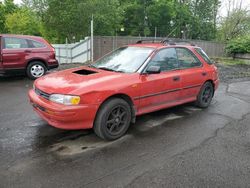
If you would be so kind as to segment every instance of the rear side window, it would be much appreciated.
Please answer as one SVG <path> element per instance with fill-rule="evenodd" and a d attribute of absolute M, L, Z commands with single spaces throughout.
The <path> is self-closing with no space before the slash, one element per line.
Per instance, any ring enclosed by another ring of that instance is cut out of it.
<path fill-rule="evenodd" d="M 189 50 L 185 48 L 176 48 L 177 56 L 180 64 L 180 68 L 189 68 L 198 67 L 202 65 L 201 63 L 195 55 Z"/>
<path fill-rule="evenodd" d="M 29 40 L 30 46 L 32 48 L 44 48 L 45 46 L 43 43 L 32 40 Z"/>
<path fill-rule="evenodd" d="M 11 37 L 5 37 L 4 40 L 4 48 L 7 49 L 17 49 L 28 48 L 28 43 L 26 39 Z"/>
<path fill-rule="evenodd" d="M 202 57 L 206 62 L 207 63 L 211 65 L 212 63 L 213 65 L 213 63 L 205 52 L 200 48 L 195 48 L 195 50 L 201 57 L 202 55 Z"/>

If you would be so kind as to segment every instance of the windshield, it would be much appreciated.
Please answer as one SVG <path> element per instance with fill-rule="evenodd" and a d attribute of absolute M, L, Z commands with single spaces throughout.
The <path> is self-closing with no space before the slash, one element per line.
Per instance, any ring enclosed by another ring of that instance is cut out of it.
<path fill-rule="evenodd" d="M 94 62 L 93 67 L 112 71 L 130 73 L 136 72 L 145 61 L 154 49 L 153 48 L 139 47 L 123 47 L 116 50 L 100 59 L 95 63 Z"/>

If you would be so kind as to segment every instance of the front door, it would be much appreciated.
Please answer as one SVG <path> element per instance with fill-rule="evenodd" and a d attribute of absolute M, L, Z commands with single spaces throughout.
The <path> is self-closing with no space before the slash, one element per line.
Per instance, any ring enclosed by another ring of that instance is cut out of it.
<path fill-rule="evenodd" d="M 28 41 L 22 38 L 10 37 L 4 37 L 3 40 L 2 59 L 3 64 L 4 68 L 12 69 L 13 68 L 18 69 L 25 68 L 25 64 L 26 56 L 29 55 L 28 46 Z"/>
<path fill-rule="evenodd" d="M 140 76 L 141 81 L 140 86 L 140 95 L 137 100 L 140 100 L 139 105 L 138 114 L 146 113 L 149 112 L 173 105 L 177 101 L 179 100 L 181 83 L 180 82 L 180 75 L 178 61 L 175 48 L 165 48 L 160 50 L 154 55 L 152 59 L 147 66 L 146 69 L 151 66 L 158 66 L 161 68 L 161 72 L 156 74 L 147 74 L 146 72 Z"/>

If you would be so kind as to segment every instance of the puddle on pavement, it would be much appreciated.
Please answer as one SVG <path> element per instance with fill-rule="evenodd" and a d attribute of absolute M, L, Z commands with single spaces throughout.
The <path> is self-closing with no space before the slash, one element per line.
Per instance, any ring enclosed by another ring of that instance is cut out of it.
<path fill-rule="evenodd" d="M 51 152 L 61 156 L 70 156 L 81 153 L 89 151 L 95 149 L 106 147 L 111 145 L 118 144 L 127 140 L 132 137 L 133 137 L 133 133 L 127 134 L 123 137 L 115 141 L 109 142 L 110 141 L 105 141 L 97 137 L 93 132 L 89 131 L 90 132 L 84 132 L 80 133 L 74 132 L 73 133 L 69 132 L 69 133 L 65 132 L 65 134 L 61 133 L 60 137 L 57 136 L 56 143 L 48 146 L 48 152 Z M 137 122 L 133 127 L 137 130 L 142 132 L 147 131 L 153 128 L 161 125 L 169 121 L 180 119 L 186 116 L 201 110 L 202 109 L 192 106 L 180 106 L 182 107 L 177 107 L 173 109 L 169 109 L 144 115 L 137 118 Z"/>
<path fill-rule="evenodd" d="M 61 142 L 51 145 L 48 150 L 49 151 L 61 156 L 70 156 L 92 150 L 94 149 L 106 147 L 111 145 L 118 144 L 132 137 L 132 135 L 126 135 L 123 137 L 117 140 L 109 142 L 108 141 L 104 141 L 93 134 L 91 135 L 84 136 L 82 137 L 77 138 L 79 139 L 69 140 L 65 140 Z"/>
<path fill-rule="evenodd" d="M 153 128 L 159 126 L 168 121 L 170 121 L 182 118 L 183 116 L 172 113 L 171 113 L 167 115 L 162 117 L 163 116 L 160 116 L 157 118 L 148 117 L 147 120 L 146 120 L 142 118 L 138 119 L 138 121 L 135 125 L 134 128 L 140 131 L 148 131 Z"/>

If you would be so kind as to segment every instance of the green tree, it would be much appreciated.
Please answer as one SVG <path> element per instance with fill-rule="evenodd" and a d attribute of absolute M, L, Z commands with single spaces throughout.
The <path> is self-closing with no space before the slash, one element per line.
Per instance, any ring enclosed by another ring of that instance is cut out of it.
<path fill-rule="evenodd" d="M 21 8 L 17 10 L 14 13 L 6 15 L 6 19 L 5 26 L 10 33 L 18 34 L 37 35 L 41 35 L 41 24 L 39 20 L 35 14 L 29 9 L 25 8 Z"/>
<path fill-rule="evenodd" d="M 14 1 L 12 0 L 5 0 L 2 2 L 0 2 L 0 33 L 8 33 L 8 29 L 5 26 L 6 19 L 6 15 L 11 14 L 17 10 L 18 8 L 14 3 Z"/>
<path fill-rule="evenodd" d="M 123 7 L 124 9 L 123 25 L 125 29 L 125 30 L 123 33 L 123 35 L 131 35 L 133 36 L 144 35 L 144 26 L 145 28 L 144 21 L 145 16 L 144 11 L 144 7 L 136 2 L 133 3 L 129 4 L 128 4 Z"/>
<path fill-rule="evenodd" d="M 173 1 L 165 0 L 158 0 L 153 3 L 147 8 L 147 12 L 149 23 L 150 29 L 152 34 L 154 34 L 155 27 L 157 30 L 157 36 L 166 37 L 171 34 L 171 32 L 174 28 L 174 15 L 175 17 L 174 5 Z"/>
<path fill-rule="evenodd" d="M 68 38 L 69 42 L 81 39 L 86 36 L 90 35 L 90 21 L 93 14 L 94 17 L 94 27 L 95 35 L 114 35 L 117 29 L 120 28 L 121 22 L 122 13 L 119 7 L 119 0 L 105 0 L 101 1 L 97 0 L 67 0 L 63 1 L 57 0 L 43 0 L 37 3 L 37 0 L 33 0 L 33 6 L 37 6 L 42 8 L 36 9 L 37 13 L 42 20 L 46 29 L 45 35 L 54 42 L 65 42 L 65 38 Z"/>
<path fill-rule="evenodd" d="M 227 17 L 223 18 L 218 29 L 218 36 L 217 34 L 218 39 L 223 40 L 221 41 L 226 41 L 240 37 L 245 35 L 250 34 L 250 12 L 247 10 L 236 9 L 229 13 L 229 14 Z"/>
<path fill-rule="evenodd" d="M 155 28 L 157 28 L 157 36 L 199 39 L 211 40 L 215 38 L 217 30 L 216 26 L 217 14 L 220 4 L 220 0 L 101 0 L 51 0 L 23 0 L 21 7 L 31 10 L 41 21 L 40 33 L 52 42 L 65 42 L 65 38 L 72 42 L 83 38 L 90 35 L 90 21 L 93 14 L 94 18 L 94 35 L 116 35 L 149 36 L 154 36 L 155 32 Z M 1 15 L 2 11 L 0 13 L 0 28 L 2 21 L 1 17 L 6 17 Z M 9 24 L 8 27 L 14 27 Z M 120 31 L 122 27 L 124 30 Z M 11 0 L 5 1 L 12 2 Z"/>
<path fill-rule="evenodd" d="M 210 40 L 215 38 L 216 36 L 216 22 L 218 11 L 218 9 L 220 5 L 220 1 L 218 0 L 192 0 L 190 4 L 190 9 L 192 13 L 192 19 L 193 21 L 191 25 L 189 38 L 197 38 L 206 40 Z"/>

